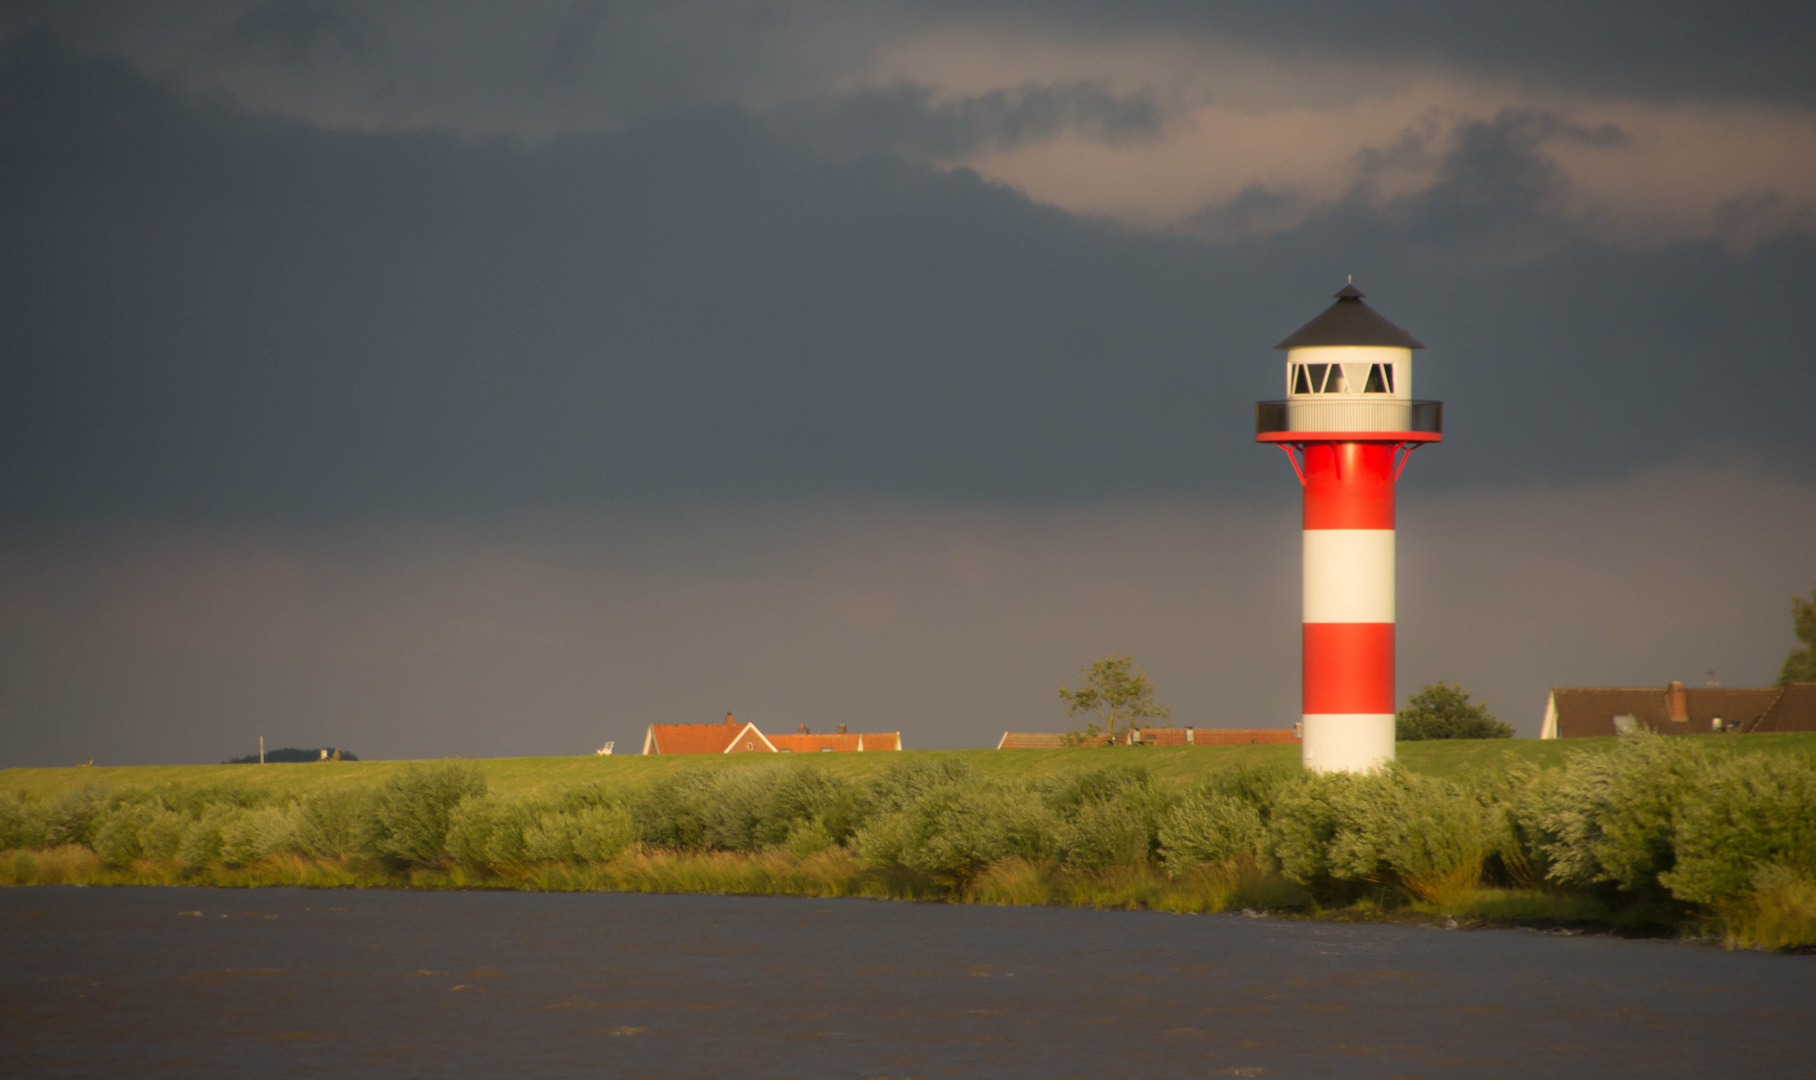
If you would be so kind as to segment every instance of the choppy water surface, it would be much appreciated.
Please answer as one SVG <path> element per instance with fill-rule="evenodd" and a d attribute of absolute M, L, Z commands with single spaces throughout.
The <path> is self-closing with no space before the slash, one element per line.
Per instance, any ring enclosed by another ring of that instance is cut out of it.
<path fill-rule="evenodd" d="M 285 1075 L 479 1077 L 1243 1077 L 1815 1076 L 1816 960 L 1597 938 L 1031 908 L 979 908 L 876 902 L 666 896 L 41 888 L 0 890 L 0 1074 L 11 1076 Z"/>

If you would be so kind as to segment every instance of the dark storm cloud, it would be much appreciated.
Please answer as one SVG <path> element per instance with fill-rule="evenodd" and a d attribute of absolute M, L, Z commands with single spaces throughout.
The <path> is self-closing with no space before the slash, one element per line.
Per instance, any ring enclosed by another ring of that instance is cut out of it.
<path fill-rule="evenodd" d="M 1319 54 L 1357 60 L 1418 61 L 1518 80 L 1556 82 L 1572 89 L 1661 97 L 1749 97 L 1805 103 L 1816 101 L 1816 82 L 1809 75 L 1816 52 L 1816 7 L 1796 0 L 1747 0 L 1719 4 L 1688 1 L 1608 0 L 1588 5 L 1567 0 L 1539 0 L 1516 4 L 1459 4 L 1436 0 L 1396 0 L 1367 4 L 1335 0 L 1291 0 L 1262 4 L 1230 0 L 1137 0 L 1109 5 L 1068 0 L 999 0 L 990 4 L 945 4 L 938 7 L 958 18 L 1019 17 L 1036 24 L 1065 27 L 1082 36 L 1183 33 L 1222 36 L 1287 55 Z"/>
<path fill-rule="evenodd" d="M 1468 118 L 1446 131 L 1429 121 L 1410 127 L 1396 143 L 1360 154 L 1361 179 L 1347 204 L 1330 211 L 1335 217 L 1356 216 L 1361 208 L 1381 202 L 1372 188 L 1376 178 L 1399 168 L 1433 165 L 1434 182 L 1415 193 L 1394 199 L 1378 213 L 1400 226 L 1407 241 L 1427 254 L 1473 261 L 1528 262 L 1588 241 L 1596 220 L 1572 217 L 1566 211 L 1570 180 L 1553 155 L 1555 147 L 1571 143 L 1608 149 L 1629 144 L 1631 134 L 1612 124 L 1585 126 L 1550 111 L 1508 107 L 1489 119 Z M 1187 224 L 1215 225 L 1235 208 L 1211 207 Z"/>
<path fill-rule="evenodd" d="M 1163 112 L 1151 89 L 1118 97 L 1092 81 L 1058 85 L 1027 84 L 949 101 L 936 101 L 934 88 L 910 84 L 854 92 L 793 106 L 775 119 L 779 127 L 799 133 L 820 149 L 839 154 L 890 152 L 933 161 L 961 159 L 982 151 L 1004 150 L 1074 132 L 1108 143 L 1157 137 L 1163 128 Z"/>
<path fill-rule="evenodd" d="M 0 343 L 8 389 L 0 401 L 0 494 L 9 524 L 72 516 L 317 516 L 492 513 L 549 503 L 826 494 L 1045 500 L 1275 490 L 1279 478 L 1248 437 L 1252 400 L 1279 394 L 1279 359 L 1268 347 L 1317 311 L 1346 272 L 1423 341 L 1417 392 L 1451 400 L 1452 440 L 1423 472 L 1434 483 L 1608 475 L 1692 452 L 1750 456 L 1797 476 L 1813 475 L 1816 368 L 1800 311 L 1816 252 L 1807 239 L 1780 239 L 1736 260 L 1694 243 L 1641 255 L 1575 242 L 1519 265 L 1463 259 L 1474 215 L 1542 215 L 1549 178 L 1538 155 L 1552 120 L 1506 115 L 1464 138 L 1429 205 L 1386 216 L 1351 206 L 1269 239 L 1214 247 L 1086 223 L 960 172 L 942 173 L 879 156 L 835 164 L 807 155 L 736 112 L 697 113 L 537 147 L 428 132 L 361 134 L 248 115 L 146 80 L 121 63 L 78 61 L 42 35 L 14 47 L 0 75 Z"/>
<path fill-rule="evenodd" d="M 390 49 L 383 30 L 368 17 L 343 5 L 296 1 L 256 5 L 247 9 L 214 37 L 216 48 L 241 60 L 274 61 L 296 70 L 316 64 L 349 61 L 362 65 L 383 59 Z"/>

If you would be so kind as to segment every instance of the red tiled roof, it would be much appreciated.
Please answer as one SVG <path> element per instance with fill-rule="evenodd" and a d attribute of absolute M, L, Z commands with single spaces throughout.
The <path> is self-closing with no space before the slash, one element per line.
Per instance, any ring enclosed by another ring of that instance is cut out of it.
<path fill-rule="evenodd" d="M 769 752 L 773 747 L 751 724 L 740 722 L 710 724 L 656 724 L 650 726 L 646 739 L 646 753 L 667 754 L 712 754 L 744 750 L 742 743 L 752 743 L 751 751 Z M 748 729 L 750 733 L 734 749 L 733 740 Z"/>
<path fill-rule="evenodd" d="M 800 734 L 770 735 L 769 739 L 778 751 L 817 752 L 823 750 L 856 752 L 859 748 L 859 736 L 855 734 Z"/>

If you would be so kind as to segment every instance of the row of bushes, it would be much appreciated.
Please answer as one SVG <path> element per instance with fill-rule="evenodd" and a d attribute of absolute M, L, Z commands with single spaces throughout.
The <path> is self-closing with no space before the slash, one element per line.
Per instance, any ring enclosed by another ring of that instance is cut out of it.
<path fill-rule="evenodd" d="M 1388 895 L 1439 906 L 1457 904 L 1485 885 L 1589 893 L 1630 908 L 1718 911 L 1762 904 L 1797 907 L 1816 887 L 1816 770 L 1801 759 L 1706 754 L 1698 740 L 1640 736 L 1607 753 L 1577 753 L 1559 770 L 1520 768 L 1452 782 L 1392 768 L 1367 776 L 1234 768 L 1186 790 L 1162 787 L 1140 766 L 1117 765 L 1078 771 L 1046 783 L 989 783 L 960 759 L 918 758 L 860 784 L 811 765 L 687 770 L 634 794 L 589 787 L 539 801 L 490 793 L 476 768 L 458 765 L 407 768 L 376 789 L 328 789 L 303 800 L 274 802 L 240 789 L 112 793 L 89 788 L 43 803 L 0 794 L 0 848 L 87 847 L 112 866 L 157 859 L 190 867 L 249 865 L 274 854 L 377 860 L 398 868 L 459 866 L 469 872 L 507 874 L 540 864 L 603 864 L 627 852 L 838 854 L 856 868 L 915 881 L 914 895 L 966 895 L 988 871 L 1011 863 L 1084 878 L 1134 868 L 1171 876 L 1237 863 L 1285 878 L 1322 906 Z"/>

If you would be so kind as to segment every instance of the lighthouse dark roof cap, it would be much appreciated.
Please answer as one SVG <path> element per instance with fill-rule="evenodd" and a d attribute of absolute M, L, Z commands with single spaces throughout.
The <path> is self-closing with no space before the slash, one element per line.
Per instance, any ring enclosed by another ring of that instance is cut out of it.
<path fill-rule="evenodd" d="M 1337 294 L 1335 303 L 1275 347 L 1284 350 L 1309 347 L 1340 346 L 1380 346 L 1413 349 L 1424 347 L 1408 333 L 1393 324 L 1363 302 L 1363 294 L 1349 283 Z"/>

